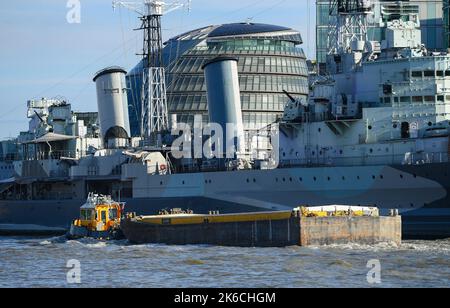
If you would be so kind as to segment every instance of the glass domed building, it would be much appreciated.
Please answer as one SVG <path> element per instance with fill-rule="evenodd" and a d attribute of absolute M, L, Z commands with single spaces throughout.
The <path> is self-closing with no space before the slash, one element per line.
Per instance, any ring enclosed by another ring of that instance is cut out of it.
<path fill-rule="evenodd" d="M 220 55 L 232 56 L 239 60 L 238 66 L 244 127 L 247 135 L 252 131 L 262 128 L 275 121 L 283 114 L 284 106 L 289 101 L 283 90 L 288 91 L 292 96 L 306 99 L 308 92 L 308 74 L 305 54 L 301 48 L 302 38 L 298 31 L 289 28 L 271 25 L 248 23 L 237 23 L 202 28 L 174 37 L 165 43 L 163 54 L 166 69 L 168 104 L 170 114 L 176 114 L 178 123 L 193 123 L 194 116 L 199 114 L 203 115 L 204 121 L 208 120 L 206 85 L 202 66 L 208 61 Z M 132 135 L 137 136 L 140 132 L 140 121 L 141 107 L 140 98 L 143 62 L 141 62 L 126 76 L 129 89 L 130 121 L 132 128 Z"/>

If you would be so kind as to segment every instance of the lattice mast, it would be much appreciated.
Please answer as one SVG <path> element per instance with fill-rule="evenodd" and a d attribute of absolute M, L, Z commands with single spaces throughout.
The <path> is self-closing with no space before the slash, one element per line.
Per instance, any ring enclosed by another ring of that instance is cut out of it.
<path fill-rule="evenodd" d="M 185 7 L 189 9 L 191 1 L 177 1 L 169 3 L 156 0 L 143 0 L 143 3 L 116 1 L 113 2 L 113 7 L 122 6 L 139 14 L 142 25 L 138 30 L 144 31 L 143 42 L 143 50 L 142 54 L 144 67 L 143 70 L 141 100 L 141 134 L 144 139 L 154 144 L 159 143 L 158 140 L 162 133 L 169 130 L 169 122 L 167 101 L 165 72 L 162 53 L 163 49 L 163 44 L 161 20 L 162 16 L 177 9 Z"/>
<path fill-rule="evenodd" d="M 351 51 L 353 42 L 366 42 L 368 39 L 368 15 L 372 13 L 372 1 L 368 0 L 330 0 L 329 5 L 329 14 L 328 49 L 329 54 L 337 54 Z"/>

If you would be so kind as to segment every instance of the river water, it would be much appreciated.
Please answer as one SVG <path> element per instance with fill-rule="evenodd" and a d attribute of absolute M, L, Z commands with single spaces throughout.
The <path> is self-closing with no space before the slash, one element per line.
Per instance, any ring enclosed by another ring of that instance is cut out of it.
<path fill-rule="evenodd" d="M 384 287 L 450 287 L 450 240 L 434 241 L 406 241 L 399 247 L 392 244 L 382 244 L 374 246 L 349 245 L 303 248 L 299 247 L 277 248 L 238 248 L 199 246 L 129 245 L 126 241 L 110 242 L 102 242 L 91 240 L 67 241 L 63 238 L 42 238 L 0 237 L 0 287 L 194 287 L 198 288 L 209 287 Z M 73 277 L 78 277 L 80 284 L 72 284 L 73 280 L 67 278 L 69 270 L 73 275 L 73 270 L 77 271 Z M 74 264 L 74 268 L 67 267 Z"/>

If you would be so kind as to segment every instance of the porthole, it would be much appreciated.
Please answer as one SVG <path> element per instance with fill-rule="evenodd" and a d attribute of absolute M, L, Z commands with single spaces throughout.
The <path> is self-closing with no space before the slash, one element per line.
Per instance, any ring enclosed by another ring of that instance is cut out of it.
<path fill-rule="evenodd" d="M 288 179 L 290 180 L 288 181 L 293 182 L 293 179 L 291 178 Z"/>
<path fill-rule="evenodd" d="M 163 184 L 162 180 L 160 183 L 161 187 Z"/>
<path fill-rule="evenodd" d="M 250 183 L 250 179 L 245 180 L 248 182 L 246 183 Z"/>
<path fill-rule="evenodd" d="M 370 125 L 368 127 L 369 130 L 372 130 L 373 127 Z"/>
<path fill-rule="evenodd" d="M 357 176 L 357 179 L 360 180 L 360 176 Z"/>
<path fill-rule="evenodd" d="M 330 177 L 327 178 L 329 182 L 331 179 Z"/>
<path fill-rule="evenodd" d="M 321 132 L 321 128 L 318 128 L 318 132 L 320 133 Z"/>
<path fill-rule="evenodd" d="M 185 181 L 182 181 L 182 185 L 185 185 Z"/>
<path fill-rule="evenodd" d="M 432 122 L 428 122 L 428 126 L 430 127 L 434 124 Z"/>
<path fill-rule="evenodd" d="M 253 182 L 256 183 L 256 179 L 253 179 Z"/>
<path fill-rule="evenodd" d="M 315 177 L 312 179 L 315 181 L 317 181 L 317 178 Z"/>
<path fill-rule="evenodd" d="M 345 176 L 343 176 L 342 179 L 344 182 L 346 180 Z"/>
<path fill-rule="evenodd" d="M 374 179 L 375 181 L 376 178 L 374 174 L 372 177 L 372 179 Z"/>
<path fill-rule="evenodd" d="M 301 178 L 300 176 L 299 181 L 302 182 L 303 180 L 302 176 Z"/>
<path fill-rule="evenodd" d="M 400 178 L 403 179 L 405 177 L 401 174 L 400 173 Z"/>
<path fill-rule="evenodd" d="M 380 175 L 380 179 L 384 179 L 384 176 L 382 175 Z"/>

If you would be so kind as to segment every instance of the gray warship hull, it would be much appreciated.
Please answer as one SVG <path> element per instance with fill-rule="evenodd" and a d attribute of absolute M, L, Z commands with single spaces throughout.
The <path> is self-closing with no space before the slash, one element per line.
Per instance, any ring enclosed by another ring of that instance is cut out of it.
<path fill-rule="evenodd" d="M 139 215 L 151 215 L 164 208 L 178 208 L 191 209 L 197 213 L 207 213 L 211 211 L 219 211 L 223 213 L 234 213 L 273 210 L 284 210 L 303 205 L 316 206 L 337 204 L 354 205 L 370 205 L 379 207 L 383 213 L 391 209 L 398 209 L 403 217 L 403 234 L 405 238 L 418 238 L 425 239 L 450 237 L 450 162 L 438 164 L 384 166 L 288 168 L 271 170 L 201 173 L 158 176 L 149 176 L 145 184 L 150 196 L 121 200 L 127 203 L 126 212 L 135 212 Z M 16 230 L 33 229 L 37 231 L 52 227 L 67 230 L 71 221 L 79 215 L 79 207 L 85 200 L 72 199 L 72 200 L 25 200 L 20 201 L 8 200 L 0 200 L 0 233 L 12 234 Z"/>

